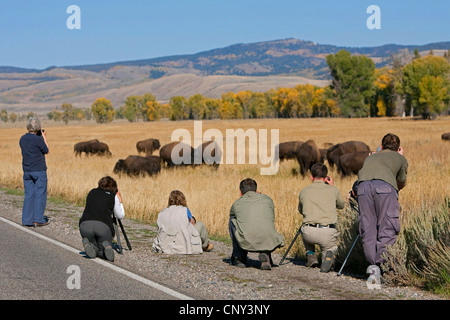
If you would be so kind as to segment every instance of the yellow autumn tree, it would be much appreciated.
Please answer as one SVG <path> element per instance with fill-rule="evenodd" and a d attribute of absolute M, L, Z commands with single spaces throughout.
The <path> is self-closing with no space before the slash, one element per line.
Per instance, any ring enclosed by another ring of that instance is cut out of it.
<path fill-rule="evenodd" d="M 115 113 L 115 111 L 112 104 L 110 100 L 103 97 L 101 98 L 97 98 L 94 102 L 91 107 L 92 114 L 94 117 L 97 123 L 107 123 L 113 121 Z"/>

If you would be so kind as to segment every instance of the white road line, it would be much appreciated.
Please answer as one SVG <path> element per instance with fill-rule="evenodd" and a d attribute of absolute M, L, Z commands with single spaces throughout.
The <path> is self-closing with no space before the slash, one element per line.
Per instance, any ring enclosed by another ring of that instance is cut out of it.
<path fill-rule="evenodd" d="M 159 284 L 142 277 L 131 272 L 116 266 L 112 264 L 101 259 L 92 259 L 91 261 L 97 263 L 129 277 L 142 283 L 149 286 L 161 291 L 169 295 L 181 300 L 193 300 L 193 298 L 189 297 L 171 289 Z M 0 217 L 0 220 L 22 231 L 26 232 L 63 248 L 78 255 L 81 251 L 74 248 L 64 244 L 40 234 L 7 219 Z"/>

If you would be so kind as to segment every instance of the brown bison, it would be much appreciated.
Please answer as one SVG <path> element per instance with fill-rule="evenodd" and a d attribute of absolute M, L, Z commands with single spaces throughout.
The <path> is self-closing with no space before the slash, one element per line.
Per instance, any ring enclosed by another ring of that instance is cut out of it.
<path fill-rule="evenodd" d="M 450 140 L 450 132 L 446 132 L 448 133 L 443 133 L 442 136 L 441 135 L 442 140 Z"/>
<path fill-rule="evenodd" d="M 185 166 L 194 164 L 194 158 L 195 152 L 194 148 L 184 143 L 180 142 L 173 142 L 163 146 L 160 150 L 160 156 L 161 160 L 168 168 L 178 166 Z"/>
<path fill-rule="evenodd" d="M 118 160 L 114 168 L 113 172 L 116 174 L 126 173 L 129 176 L 136 176 L 140 175 L 144 176 L 147 174 L 151 176 L 160 172 L 161 168 L 161 162 L 160 157 L 150 155 L 145 157 L 136 155 L 132 155 L 124 159 Z"/>
<path fill-rule="evenodd" d="M 279 158 L 274 161 L 280 160 L 280 162 L 284 160 L 296 159 L 297 158 L 296 154 L 298 147 L 304 143 L 303 141 L 290 141 L 288 142 L 283 142 L 277 145 L 275 148 L 278 149 L 278 157 Z"/>
<path fill-rule="evenodd" d="M 200 164 L 200 158 L 202 164 L 213 165 L 216 169 L 219 167 L 222 156 L 222 151 L 219 145 L 214 141 L 208 141 L 198 146 L 195 150 L 194 156 L 194 160 L 195 164 Z"/>
<path fill-rule="evenodd" d="M 357 141 L 348 141 L 346 142 L 340 143 L 328 148 L 326 158 L 331 168 L 335 165 L 333 164 L 338 164 L 339 160 L 339 159 L 343 154 L 348 153 L 362 151 L 367 151 L 368 154 L 370 151 L 370 149 L 368 145 L 363 142 Z"/>
<path fill-rule="evenodd" d="M 360 151 L 358 152 L 346 153 L 341 156 L 337 164 L 338 170 L 342 176 L 349 176 L 353 174 L 357 175 L 359 171 L 363 166 L 365 160 L 369 155 L 369 151 Z"/>
<path fill-rule="evenodd" d="M 309 140 L 304 143 L 298 147 L 296 154 L 297 160 L 300 166 L 300 172 L 303 177 L 309 171 L 313 164 L 321 162 L 321 156 L 319 150 L 317 146 L 313 140 Z"/>
<path fill-rule="evenodd" d="M 83 152 L 87 155 L 93 154 L 111 156 L 111 153 L 107 144 L 101 142 L 97 139 L 93 139 L 91 140 L 85 141 L 77 143 L 74 146 L 74 150 L 75 156 L 80 156 Z"/>
<path fill-rule="evenodd" d="M 146 154 L 147 155 L 151 155 L 154 151 L 159 149 L 160 147 L 160 143 L 158 139 L 155 139 L 151 138 L 146 140 L 138 141 L 136 144 L 136 148 L 139 155 L 141 152 Z"/>

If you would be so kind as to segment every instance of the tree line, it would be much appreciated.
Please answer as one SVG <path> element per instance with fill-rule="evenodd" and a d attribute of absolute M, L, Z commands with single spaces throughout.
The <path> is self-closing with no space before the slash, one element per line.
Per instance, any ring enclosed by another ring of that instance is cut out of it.
<path fill-rule="evenodd" d="M 247 90 L 238 92 L 226 92 L 219 98 L 209 98 L 197 93 L 190 97 L 178 96 L 171 97 L 169 103 L 159 103 L 153 94 L 149 93 L 140 96 L 136 95 L 128 96 L 121 107 L 115 108 L 109 99 L 103 98 L 96 99 L 90 108 L 83 109 L 75 108 L 66 102 L 46 115 L 51 120 L 67 122 L 95 119 L 99 123 L 106 123 L 118 119 L 126 119 L 131 122 L 142 121 L 157 121 L 161 119 L 177 120 L 285 118 L 334 117 L 351 117 L 414 116 L 419 115 L 425 118 L 433 118 L 437 115 L 450 113 L 450 50 L 442 57 L 434 55 L 432 49 L 428 55 L 421 57 L 416 50 L 410 63 L 404 62 L 408 52 L 403 52 L 393 56 L 392 67 L 375 68 L 373 60 L 363 55 L 351 55 L 347 50 L 342 50 L 337 53 L 328 55 L 326 59 L 331 75 L 330 85 L 321 88 L 310 84 L 298 85 L 292 88 L 276 88 L 263 92 L 255 92 Z M 9 120 L 6 110 L 1 110 L 1 119 L 5 121 Z"/>

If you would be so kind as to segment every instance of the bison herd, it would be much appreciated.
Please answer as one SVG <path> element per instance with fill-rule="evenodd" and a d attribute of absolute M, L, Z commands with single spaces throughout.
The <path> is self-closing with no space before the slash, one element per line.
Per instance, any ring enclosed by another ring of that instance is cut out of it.
<path fill-rule="evenodd" d="M 147 175 L 151 176 L 160 172 L 162 167 L 170 168 L 178 166 L 197 165 L 205 164 L 210 165 L 217 169 L 222 155 L 222 152 L 217 144 L 213 141 L 209 141 L 204 143 L 195 149 L 185 144 L 178 142 L 172 142 L 161 147 L 160 143 L 158 139 L 152 138 L 136 142 L 136 147 L 138 155 L 131 155 L 124 159 L 119 159 L 116 163 L 113 170 L 114 174 L 126 174 L 130 176 Z M 96 139 L 85 141 L 74 144 L 74 150 L 75 156 L 81 156 L 83 152 L 87 156 L 94 155 L 111 157 L 111 153 L 107 144 Z M 175 159 L 172 158 L 172 151 L 179 156 Z M 153 155 L 156 150 L 159 150 L 159 156 Z M 201 159 L 196 162 L 195 159 Z"/>
<path fill-rule="evenodd" d="M 300 175 L 305 176 L 314 163 L 324 163 L 326 160 L 332 169 L 336 165 L 338 172 L 343 176 L 347 176 L 358 173 L 367 157 L 371 151 L 368 145 L 363 142 L 357 141 L 351 141 L 335 144 L 334 145 L 329 143 L 325 144 L 325 148 L 318 148 L 313 140 L 307 140 L 306 142 L 298 141 L 292 141 L 280 143 L 277 147 L 280 161 L 288 159 L 296 159 L 300 166 Z"/>
<path fill-rule="evenodd" d="M 202 164 L 210 165 L 217 169 L 222 156 L 222 151 L 215 141 L 208 141 L 195 148 L 180 142 L 171 142 L 161 147 L 158 139 L 151 138 L 137 142 L 136 147 L 138 155 L 131 155 L 124 159 L 120 159 L 116 162 L 113 172 L 117 174 L 126 174 L 130 176 L 147 175 L 151 176 L 160 172 L 162 167 L 168 168 L 191 165 L 196 166 Z M 312 139 L 305 141 L 291 141 L 279 143 L 276 147 L 279 155 L 278 160 L 297 160 L 300 167 L 300 175 L 305 176 L 314 163 L 324 163 L 326 160 L 331 168 L 336 166 L 337 172 L 344 176 L 356 175 L 371 152 L 370 148 L 366 143 L 359 141 L 349 141 L 335 144 L 327 143 L 320 149 Z M 96 139 L 75 143 L 74 148 L 75 156 L 79 156 L 83 153 L 90 155 L 95 155 L 111 157 L 111 153 L 107 144 Z M 450 132 L 442 134 L 442 140 L 450 140 Z M 178 155 L 177 162 L 172 158 L 172 154 Z M 152 154 L 157 150 L 159 150 L 159 157 Z"/>

